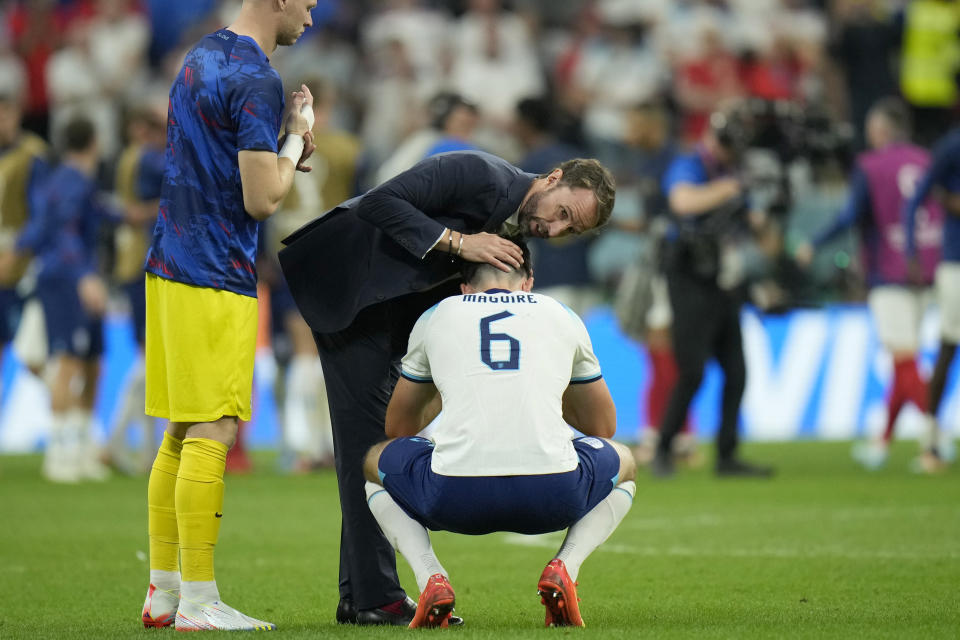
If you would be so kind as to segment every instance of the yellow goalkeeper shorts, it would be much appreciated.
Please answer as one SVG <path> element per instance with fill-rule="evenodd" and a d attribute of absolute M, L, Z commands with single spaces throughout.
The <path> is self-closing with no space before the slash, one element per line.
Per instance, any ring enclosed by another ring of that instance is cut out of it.
<path fill-rule="evenodd" d="M 236 416 L 243 420 L 251 419 L 251 395 L 257 331 L 257 299 L 227 291 L 194 286 L 168 280 L 149 273 L 146 277 L 146 327 L 145 350 L 146 386 L 146 414 L 178 422 L 213 422 L 225 416 Z"/>

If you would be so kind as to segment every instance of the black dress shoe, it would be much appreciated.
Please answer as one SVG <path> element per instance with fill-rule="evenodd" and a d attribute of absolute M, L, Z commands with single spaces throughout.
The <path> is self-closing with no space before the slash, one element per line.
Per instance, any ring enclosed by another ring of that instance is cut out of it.
<path fill-rule="evenodd" d="M 402 606 L 403 611 L 399 614 L 386 611 L 380 608 L 357 610 L 352 600 L 348 598 L 343 598 L 339 601 L 336 613 L 336 621 L 341 624 L 378 625 L 408 626 L 416 613 L 417 605 L 411 598 L 407 597 Z M 452 614 L 447 622 L 451 626 L 463 626 L 463 619 Z"/>
<path fill-rule="evenodd" d="M 357 620 L 357 611 L 352 600 L 348 598 L 341 598 L 336 609 L 336 622 L 340 624 L 356 624 Z"/>
<path fill-rule="evenodd" d="M 715 472 L 718 476 L 735 477 L 747 477 L 768 478 L 774 475 L 774 469 L 771 467 L 751 464 L 735 458 L 729 459 L 721 459 L 716 462 Z"/>

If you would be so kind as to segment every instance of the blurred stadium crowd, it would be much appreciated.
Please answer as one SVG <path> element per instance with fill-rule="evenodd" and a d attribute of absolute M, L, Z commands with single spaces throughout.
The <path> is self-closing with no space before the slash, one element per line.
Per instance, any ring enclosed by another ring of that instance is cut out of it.
<path fill-rule="evenodd" d="M 809 270 L 801 271 L 790 258 L 790 249 L 834 217 L 848 195 L 847 177 L 854 156 L 865 147 L 863 127 L 869 107 L 884 96 L 900 95 L 913 112 L 917 142 L 929 146 L 955 123 L 960 55 L 959 14 L 954 7 L 952 24 L 930 25 L 916 5 L 953 5 L 935 0 L 504 0 L 321 0 L 314 12 L 314 26 L 295 46 L 278 50 L 270 61 L 292 87 L 307 82 L 317 99 L 315 171 L 297 177 L 296 189 L 265 235 L 264 256 L 273 256 L 280 237 L 344 199 L 374 186 L 434 152 L 476 148 L 492 152 L 531 172 L 543 172 L 569 157 L 595 156 L 614 171 L 618 184 L 616 209 L 608 230 L 584 239 L 534 243 L 537 284 L 579 311 L 623 295 L 623 274 L 651 259 L 667 209 L 660 180 L 675 155 L 698 144 L 719 108 L 741 152 L 739 172 L 755 208 L 764 209 L 774 222 L 742 251 L 753 303 L 767 310 L 866 297 L 852 232 L 820 251 Z M 63 149 L 66 126 L 80 113 L 93 122 L 101 156 L 99 183 L 120 208 L 131 206 L 118 185 L 131 179 L 123 160 L 125 148 L 162 147 L 167 91 L 187 49 L 201 36 L 231 22 L 241 0 L 9 0 L 0 4 L 0 100 L 22 110 L 23 126 L 49 143 L 54 157 Z M 294 381 L 319 376 L 308 329 L 289 317 L 290 303 L 280 291 L 273 326 L 286 332 L 274 346 L 284 361 L 304 355 Z M 103 235 L 102 272 L 129 282 L 130 233 L 122 224 Z M 272 258 L 259 265 L 264 285 L 279 285 Z"/>
<path fill-rule="evenodd" d="M 324 99 L 330 103 L 329 129 L 348 134 L 355 145 L 353 173 L 335 176 L 341 188 L 311 207 L 316 212 L 336 204 L 336 199 L 377 184 L 428 153 L 459 148 L 480 147 L 537 172 L 562 156 L 593 155 L 615 170 L 619 187 L 614 232 L 569 250 L 541 271 L 542 285 L 599 286 L 609 292 L 625 268 L 645 249 L 642 232 L 665 208 L 657 179 L 675 151 L 696 144 L 715 108 L 739 99 L 776 101 L 780 121 L 803 112 L 811 134 L 826 134 L 825 148 L 776 149 L 790 197 L 779 196 L 788 234 L 810 232 L 839 208 L 844 196 L 847 161 L 863 146 L 862 126 L 868 107 L 883 95 L 900 94 L 917 110 L 920 142 L 929 143 L 946 130 L 954 114 L 955 95 L 936 95 L 910 86 L 914 59 L 931 64 L 922 46 L 908 47 L 912 32 L 928 28 L 910 23 L 907 2 L 895 0 L 529 0 L 386 0 L 351 2 L 323 0 L 314 11 L 315 25 L 295 47 L 278 50 L 272 61 L 287 82 L 322 81 Z M 60 130 L 71 114 L 82 111 L 95 121 L 108 177 L 127 138 L 122 123 L 145 103 L 162 104 L 185 51 L 199 36 L 229 22 L 240 0 L 34 0 L 3 2 L 2 83 L 23 95 L 25 126 L 58 145 Z M 824 254 L 812 272 L 817 287 L 792 292 L 802 300 L 863 297 L 848 238 Z M 756 182 L 769 188 L 771 168 L 767 162 Z M 782 246 L 762 247 L 766 263 Z M 787 287 L 802 287 L 786 274 L 777 273 Z M 758 146 L 783 146 L 779 137 L 769 138 Z M 956 47 L 956 33 L 939 32 Z M 778 272 L 775 263 L 759 267 Z"/>

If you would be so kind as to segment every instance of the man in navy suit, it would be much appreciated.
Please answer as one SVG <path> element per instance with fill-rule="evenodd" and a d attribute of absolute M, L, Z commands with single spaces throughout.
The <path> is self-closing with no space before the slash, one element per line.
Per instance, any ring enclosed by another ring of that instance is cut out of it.
<path fill-rule="evenodd" d="M 542 238 L 582 233 L 606 223 L 613 207 L 615 186 L 608 170 L 595 160 L 571 159 L 543 176 L 526 173 L 501 159 L 482 152 L 444 153 L 427 159 L 358 198 L 348 200 L 287 238 L 279 259 L 300 312 L 314 332 L 326 380 L 333 430 L 342 515 L 338 623 L 408 625 L 417 607 L 398 584 L 394 549 L 383 535 L 366 505 L 362 459 L 371 446 L 384 439 L 385 413 L 414 322 L 427 309 L 445 297 L 459 293 L 459 260 L 488 263 L 506 271 L 521 264 L 523 258 L 517 245 L 497 235 L 502 232 Z"/>

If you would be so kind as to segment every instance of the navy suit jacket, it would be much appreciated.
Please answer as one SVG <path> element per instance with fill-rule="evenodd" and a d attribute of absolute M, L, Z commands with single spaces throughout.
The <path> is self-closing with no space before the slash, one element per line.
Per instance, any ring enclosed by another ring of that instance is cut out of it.
<path fill-rule="evenodd" d="M 350 199 L 288 236 L 279 255 L 282 270 L 298 307 L 310 327 L 318 333 L 332 333 L 348 327 L 362 308 L 411 293 L 427 291 L 458 276 L 459 268 L 445 252 L 429 251 L 445 227 L 469 234 L 480 232 L 496 233 L 504 221 L 517 210 L 536 176 L 522 171 L 502 159 L 484 152 L 466 151 L 435 155 L 361 196 Z"/>

